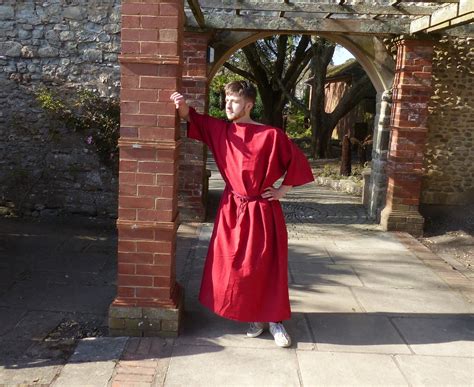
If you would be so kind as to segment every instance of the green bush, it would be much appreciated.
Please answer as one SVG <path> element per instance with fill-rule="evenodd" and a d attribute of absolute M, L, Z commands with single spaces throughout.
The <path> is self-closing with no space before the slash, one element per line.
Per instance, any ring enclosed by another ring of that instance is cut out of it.
<path fill-rule="evenodd" d="M 79 133 L 83 136 L 86 143 L 95 147 L 99 157 L 103 163 L 116 169 L 118 168 L 118 141 L 120 129 L 120 102 L 118 98 L 103 98 L 89 90 L 79 89 L 71 93 L 65 93 L 61 91 L 42 88 L 37 91 L 36 96 L 37 100 L 42 108 L 47 111 L 51 118 L 63 123 L 66 127 Z"/>

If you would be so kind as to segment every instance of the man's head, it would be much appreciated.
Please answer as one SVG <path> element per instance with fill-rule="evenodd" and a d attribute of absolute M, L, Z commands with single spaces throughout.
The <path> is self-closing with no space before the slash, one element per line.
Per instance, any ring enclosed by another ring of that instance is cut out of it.
<path fill-rule="evenodd" d="M 228 119 L 232 121 L 237 121 L 242 118 L 250 118 L 250 112 L 255 104 L 256 96 L 256 89 L 251 83 L 244 80 L 239 81 L 234 81 L 229 83 L 225 86 L 226 100 L 226 114 Z"/>

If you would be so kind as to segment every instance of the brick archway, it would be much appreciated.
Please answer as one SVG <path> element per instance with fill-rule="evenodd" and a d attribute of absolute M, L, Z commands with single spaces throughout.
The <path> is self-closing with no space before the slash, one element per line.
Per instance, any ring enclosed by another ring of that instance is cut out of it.
<path fill-rule="evenodd" d="M 121 128 L 120 147 L 118 243 L 118 293 L 109 310 L 109 328 L 112 335 L 151 335 L 172 336 L 178 334 L 182 303 L 182 290 L 176 281 L 175 268 L 176 233 L 179 223 L 178 200 L 179 173 L 178 166 L 181 162 L 182 170 L 190 171 L 195 179 L 188 188 L 192 192 L 203 179 L 203 160 L 196 157 L 204 152 L 203 148 L 182 139 L 180 124 L 174 106 L 168 98 L 174 89 L 181 89 L 202 110 L 206 109 L 207 81 L 207 64 L 206 59 L 209 34 L 184 32 L 184 0 L 124 0 L 122 4 L 121 107 Z M 382 223 L 387 230 L 406 230 L 418 235 L 421 231 L 423 219 L 418 212 L 421 183 L 422 149 L 426 136 L 427 103 L 431 92 L 431 66 L 432 44 L 429 39 L 399 39 L 390 125 L 391 140 L 388 155 L 388 190 L 385 208 L 382 214 Z M 309 24 L 298 19 L 299 31 L 317 33 L 331 28 L 340 35 L 357 27 L 357 33 L 375 36 L 380 32 L 402 34 L 408 25 L 361 19 L 358 25 L 352 20 L 330 20 L 333 12 L 347 12 L 347 8 L 323 2 L 321 6 L 331 12 Z M 259 31 L 265 29 L 261 23 L 243 24 L 244 18 L 215 17 L 209 12 L 205 18 L 199 9 L 198 2 L 190 1 L 198 25 L 207 21 L 216 28 L 243 29 Z M 279 8 L 279 19 L 272 24 L 288 30 L 291 25 L 284 15 L 289 9 L 287 2 L 279 4 L 262 2 L 266 6 Z M 386 6 L 373 7 L 378 10 L 400 16 L 406 13 Z M 433 27 L 428 16 L 428 25 L 411 24 L 415 31 Z M 180 150 L 189 147 L 188 158 L 180 159 Z M 207 0 L 203 2 L 219 7 L 220 2 Z M 203 205 L 197 199 L 195 208 L 202 211 Z M 414 9 L 422 15 L 429 15 L 420 7 Z M 357 16 L 365 11 L 350 7 Z"/>

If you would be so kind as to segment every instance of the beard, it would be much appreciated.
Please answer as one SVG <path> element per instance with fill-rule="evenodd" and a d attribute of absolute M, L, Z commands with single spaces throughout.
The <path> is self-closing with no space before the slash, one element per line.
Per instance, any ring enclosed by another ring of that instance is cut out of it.
<path fill-rule="evenodd" d="M 226 113 L 228 120 L 233 121 L 237 120 L 245 116 L 245 108 L 243 107 L 240 111 L 234 112 L 227 112 L 226 110 Z"/>

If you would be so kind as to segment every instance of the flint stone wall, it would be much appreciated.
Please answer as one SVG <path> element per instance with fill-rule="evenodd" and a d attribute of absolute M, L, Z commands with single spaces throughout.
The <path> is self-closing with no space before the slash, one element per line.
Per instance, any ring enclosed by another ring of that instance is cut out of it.
<path fill-rule="evenodd" d="M 83 134 L 72 132 L 49 120 L 35 100 L 34 91 L 43 86 L 64 90 L 82 87 L 95 90 L 103 96 L 118 96 L 120 76 L 118 58 L 120 51 L 120 0 L 77 0 L 73 1 L 49 0 L 21 2 L 8 0 L 0 3 L 0 208 L 1 212 L 7 212 L 13 207 L 28 215 L 55 215 L 59 213 L 78 213 L 89 215 L 117 216 L 117 179 L 114 173 L 100 162 L 93 144 L 87 144 Z"/>
<path fill-rule="evenodd" d="M 425 204 L 465 204 L 474 202 L 474 48 L 474 38 L 453 38 L 441 38 L 435 45 L 433 61 L 433 85 L 434 91 L 429 104 L 430 115 L 428 121 L 428 140 L 425 152 L 425 171 L 422 190 L 421 202 Z"/>

